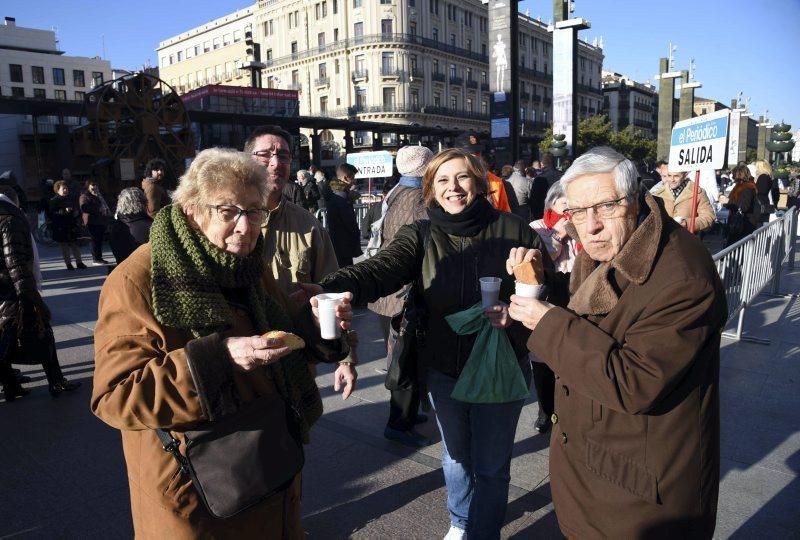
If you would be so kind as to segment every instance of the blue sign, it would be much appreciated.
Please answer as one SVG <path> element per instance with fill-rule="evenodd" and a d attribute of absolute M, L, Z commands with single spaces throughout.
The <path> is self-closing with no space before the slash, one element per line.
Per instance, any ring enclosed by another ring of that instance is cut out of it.
<path fill-rule="evenodd" d="M 391 177 L 393 173 L 393 158 L 390 152 L 386 151 L 375 151 L 373 152 L 365 152 L 348 154 L 346 158 L 347 163 L 353 165 L 358 171 L 356 179 Z"/>

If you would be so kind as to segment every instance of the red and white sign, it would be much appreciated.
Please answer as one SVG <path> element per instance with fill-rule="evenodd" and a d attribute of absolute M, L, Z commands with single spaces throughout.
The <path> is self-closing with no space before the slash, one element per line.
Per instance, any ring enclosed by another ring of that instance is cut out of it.
<path fill-rule="evenodd" d="M 291 100 L 298 101 L 298 92 L 295 90 L 289 90 L 266 88 L 258 88 L 234 86 L 214 85 L 207 85 L 187 93 L 180 97 L 184 102 L 199 99 L 208 96 L 241 97 L 246 98 L 273 99 Z"/>

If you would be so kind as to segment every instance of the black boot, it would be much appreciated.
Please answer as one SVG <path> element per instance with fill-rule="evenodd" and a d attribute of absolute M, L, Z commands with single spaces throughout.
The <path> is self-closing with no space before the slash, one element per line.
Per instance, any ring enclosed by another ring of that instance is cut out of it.
<path fill-rule="evenodd" d="M 48 389 L 50 393 L 53 397 L 57 397 L 59 395 L 63 392 L 68 392 L 73 391 L 80 387 L 82 383 L 80 382 L 71 382 L 64 378 L 58 382 L 53 384 L 48 385 Z"/>
<path fill-rule="evenodd" d="M 23 397 L 29 394 L 30 390 L 23 388 L 19 383 L 13 383 L 8 385 L 4 386 L 3 390 L 6 402 L 10 402 L 14 401 L 18 397 Z"/>
<path fill-rule="evenodd" d="M 550 416 L 540 408 L 540 410 L 536 421 L 534 425 L 535 428 L 538 432 L 543 434 L 548 432 L 552 426 L 552 422 Z"/>

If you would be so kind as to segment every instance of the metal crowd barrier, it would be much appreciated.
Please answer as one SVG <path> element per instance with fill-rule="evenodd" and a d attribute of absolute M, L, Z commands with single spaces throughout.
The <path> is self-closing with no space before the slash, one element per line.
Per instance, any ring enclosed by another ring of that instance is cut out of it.
<path fill-rule="evenodd" d="M 355 212 L 358 225 L 360 230 L 363 220 L 366 215 L 369 208 L 369 204 L 359 203 L 353 206 Z M 315 217 L 322 223 L 323 227 L 327 228 L 327 208 L 321 208 L 316 212 Z M 373 204 L 379 204 L 378 202 Z"/>
<path fill-rule="evenodd" d="M 725 337 L 762 344 L 770 344 L 769 340 L 752 336 L 742 336 L 745 310 L 763 290 L 771 283 L 770 295 L 779 296 L 780 281 L 783 265 L 787 263 L 790 269 L 794 268 L 798 214 L 798 208 L 791 208 L 778 219 L 763 226 L 750 235 L 715 254 L 713 258 L 723 284 L 728 305 L 728 321 L 738 314 L 738 319 L 735 333 L 723 333 Z"/>

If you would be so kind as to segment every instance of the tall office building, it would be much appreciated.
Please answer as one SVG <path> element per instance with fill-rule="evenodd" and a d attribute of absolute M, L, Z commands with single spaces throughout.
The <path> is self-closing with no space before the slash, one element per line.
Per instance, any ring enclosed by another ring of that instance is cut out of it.
<path fill-rule="evenodd" d="M 637 82 L 624 75 L 604 70 L 602 78 L 602 89 L 604 97 L 604 111 L 608 116 L 613 129 L 617 131 L 622 130 L 632 125 L 634 130 L 649 138 L 656 138 L 658 94 L 653 84 Z"/>

